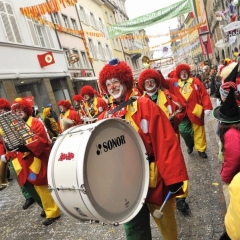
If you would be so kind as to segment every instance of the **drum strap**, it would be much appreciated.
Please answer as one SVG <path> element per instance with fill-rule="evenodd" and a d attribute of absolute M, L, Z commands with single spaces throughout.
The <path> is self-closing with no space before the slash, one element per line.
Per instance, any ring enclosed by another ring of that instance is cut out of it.
<path fill-rule="evenodd" d="M 138 97 L 135 96 L 131 97 L 126 101 L 122 103 L 110 111 L 108 111 L 108 114 L 112 114 L 120 110 L 126 106 L 132 103 L 138 99 L 136 98 Z"/>

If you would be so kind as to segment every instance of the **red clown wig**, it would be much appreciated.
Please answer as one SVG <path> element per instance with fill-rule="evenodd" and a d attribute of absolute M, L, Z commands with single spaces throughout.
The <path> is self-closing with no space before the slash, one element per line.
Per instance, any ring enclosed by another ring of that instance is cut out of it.
<path fill-rule="evenodd" d="M 107 64 L 106 64 L 100 72 L 99 77 L 99 83 L 102 89 L 107 93 L 108 93 L 106 85 L 106 81 L 111 79 L 114 78 L 118 79 L 121 83 L 124 83 L 127 87 L 128 90 L 132 89 L 134 80 L 131 68 L 124 62 L 117 59 L 113 59 Z"/>
<path fill-rule="evenodd" d="M 6 111 L 10 111 L 11 107 L 9 101 L 3 98 L 0 98 L 0 108 L 4 109 Z"/>
<path fill-rule="evenodd" d="M 89 95 L 90 97 L 94 97 L 94 89 L 89 85 L 85 85 L 87 86 L 82 87 L 80 91 L 80 95 L 83 97 L 85 95 Z"/>
<path fill-rule="evenodd" d="M 76 95 L 74 95 L 72 99 L 73 101 L 82 102 L 80 101 L 84 100 L 82 96 L 78 94 Z"/>
<path fill-rule="evenodd" d="M 176 77 L 179 78 L 180 78 L 180 72 L 184 70 L 187 72 L 188 76 L 190 76 L 190 66 L 186 64 L 179 64 L 176 68 Z"/>
<path fill-rule="evenodd" d="M 62 106 L 66 108 L 66 109 L 70 109 L 71 108 L 71 104 L 70 100 L 61 100 L 58 102 L 58 106 Z"/>
<path fill-rule="evenodd" d="M 12 108 L 13 111 L 16 111 L 16 109 L 22 109 L 28 116 L 32 116 L 32 111 L 33 111 L 31 103 L 28 100 L 20 98 L 16 98 L 13 103 Z"/>
<path fill-rule="evenodd" d="M 156 81 L 157 87 L 158 89 L 161 84 L 161 78 L 162 80 L 161 76 L 156 70 L 152 69 L 147 69 L 143 71 L 140 75 L 138 81 L 138 86 L 141 91 L 144 91 L 145 90 L 144 85 L 145 80 L 148 79 L 154 79 Z"/>

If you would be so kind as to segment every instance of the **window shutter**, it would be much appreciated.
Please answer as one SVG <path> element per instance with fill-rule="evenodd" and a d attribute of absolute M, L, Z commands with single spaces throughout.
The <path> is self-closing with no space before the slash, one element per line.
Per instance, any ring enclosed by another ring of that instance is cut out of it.
<path fill-rule="evenodd" d="M 93 40 L 94 45 L 96 50 L 96 55 L 97 59 L 101 59 L 101 55 L 99 51 L 98 44 L 99 43 L 95 40 Z"/>
<path fill-rule="evenodd" d="M 9 16 L 11 24 L 12 24 L 13 31 L 15 35 L 16 41 L 18 43 L 22 43 L 22 41 L 19 30 L 17 24 L 16 20 L 14 16 Z"/>
<path fill-rule="evenodd" d="M 103 25 L 102 20 L 103 19 L 99 18 L 98 19 L 99 30 L 103 31 L 103 27 L 102 29 Z"/>
<path fill-rule="evenodd" d="M 50 45 L 51 48 L 55 48 L 51 33 L 52 31 L 48 25 L 45 25 L 46 33 L 47 33 L 47 37 L 49 41 Z M 45 16 L 44 19 L 46 20 Z"/>
<path fill-rule="evenodd" d="M 90 12 L 86 9 L 85 9 L 86 23 L 87 24 L 91 26 L 92 26 L 92 22 L 90 16 Z"/>
<path fill-rule="evenodd" d="M 95 17 L 95 26 L 97 30 L 100 29 L 98 21 L 98 17 Z"/>
<path fill-rule="evenodd" d="M 93 53 L 89 43 L 89 39 L 87 37 L 87 42 L 86 40 L 89 51 L 89 54 L 92 59 L 93 57 Z"/>
<path fill-rule="evenodd" d="M 35 30 L 34 25 L 31 19 L 27 19 L 27 21 L 32 38 L 33 42 L 33 43 L 35 46 L 39 46 L 41 44 L 39 44 L 37 36 Z"/>
<path fill-rule="evenodd" d="M 15 42 L 13 31 L 12 31 L 10 22 L 8 18 L 7 14 L 3 13 L 1 13 L 1 17 L 3 22 L 3 26 L 4 25 L 7 36 L 9 42 Z"/>
<path fill-rule="evenodd" d="M 78 6 L 78 8 L 80 19 L 82 22 L 86 22 L 84 20 L 84 16 L 83 15 L 84 11 L 82 7 L 80 5 L 76 5 Z M 82 9 L 82 10 L 81 11 L 81 9 Z"/>

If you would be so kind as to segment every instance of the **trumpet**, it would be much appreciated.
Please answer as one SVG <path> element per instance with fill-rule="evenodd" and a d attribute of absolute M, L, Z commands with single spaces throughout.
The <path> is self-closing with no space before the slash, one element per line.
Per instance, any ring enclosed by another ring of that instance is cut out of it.
<path fill-rule="evenodd" d="M 157 63 L 158 67 L 166 66 L 169 65 L 173 64 L 173 57 L 160 58 L 156 59 L 151 59 L 150 61 L 149 57 L 145 56 L 142 59 L 142 64 L 144 68 L 149 68 L 151 64 L 151 62 L 161 61 Z"/>

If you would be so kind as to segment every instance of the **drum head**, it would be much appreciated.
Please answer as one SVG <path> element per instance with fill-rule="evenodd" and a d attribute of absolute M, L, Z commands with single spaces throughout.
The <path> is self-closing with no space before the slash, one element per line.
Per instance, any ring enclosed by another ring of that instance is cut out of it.
<path fill-rule="evenodd" d="M 99 123 L 92 132 L 87 145 L 84 158 L 83 173 L 84 183 L 87 195 L 91 204 L 101 217 L 104 222 L 113 223 L 123 223 L 128 221 L 134 217 L 139 212 L 146 197 L 148 188 L 149 172 L 149 168 L 145 147 L 138 133 L 127 123 L 121 119 L 108 119 L 97 122 Z"/>

